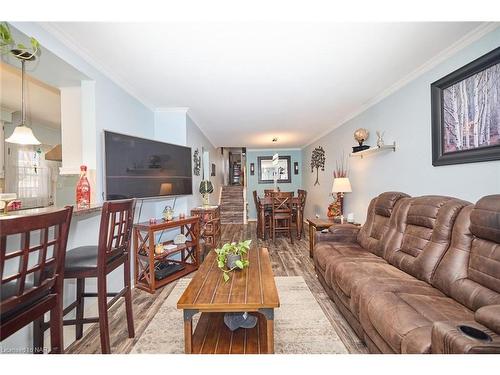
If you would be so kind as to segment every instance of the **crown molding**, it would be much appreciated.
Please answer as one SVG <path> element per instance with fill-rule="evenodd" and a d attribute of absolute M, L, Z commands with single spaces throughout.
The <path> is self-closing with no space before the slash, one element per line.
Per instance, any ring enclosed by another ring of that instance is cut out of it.
<path fill-rule="evenodd" d="M 152 111 L 156 108 L 150 103 L 141 97 L 132 86 L 125 79 L 109 69 L 105 67 L 105 65 L 98 60 L 91 56 L 89 52 L 78 44 L 70 35 L 54 24 L 49 22 L 37 22 L 36 24 L 77 55 L 99 72 L 109 79 L 126 92 L 145 106 Z"/>
<path fill-rule="evenodd" d="M 300 151 L 303 149 L 299 148 L 247 148 L 247 152 L 271 152 L 290 151 Z"/>
<path fill-rule="evenodd" d="M 341 126 L 400 89 L 409 83 L 430 70 L 452 56 L 456 53 L 479 39 L 499 27 L 500 23 L 496 22 L 485 22 L 471 31 L 442 51 L 392 85 L 387 88 L 365 103 L 356 110 L 345 117 L 334 126 L 319 135 L 302 147 L 302 149 L 308 147 L 330 133 L 335 129 Z"/>

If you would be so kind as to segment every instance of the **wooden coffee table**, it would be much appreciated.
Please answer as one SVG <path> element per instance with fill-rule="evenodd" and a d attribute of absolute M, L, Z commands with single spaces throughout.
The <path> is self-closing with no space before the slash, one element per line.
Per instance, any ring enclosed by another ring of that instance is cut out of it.
<path fill-rule="evenodd" d="M 177 303 L 177 308 L 183 309 L 185 345 L 185 353 L 230 354 L 261 353 L 274 353 L 274 309 L 280 306 L 279 299 L 267 248 L 252 248 L 248 253 L 249 267 L 243 270 L 232 272 L 229 282 L 223 282 L 222 273 L 217 266 L 215 251 L 210 251 L 203 263 Z M 224 325 L 223 318 L 225 312 L 249 312 L 258 317 L 258 323 L 256 327 L 251 329 L 239 329 L 232 332 Z M 192 321 L 193 316 L 200 312 L 202 313 L 194 331 Z"/>

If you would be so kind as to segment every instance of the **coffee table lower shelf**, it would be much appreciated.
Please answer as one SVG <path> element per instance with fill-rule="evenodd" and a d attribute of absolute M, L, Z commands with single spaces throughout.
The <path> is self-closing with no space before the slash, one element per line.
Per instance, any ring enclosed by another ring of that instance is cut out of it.
<path fill-rule="evenodd" d="M 262 314 L 255 312 L 249 313 L 258 317 L 258 323 L 253 329 L 239 329 L 233 332 L 225 325 L 223 320 L 224 314 L 216 312 L 212 313 L 204 312 L 201 315 L 194 331 L 192 339 L 192 354 L 262 354 L 267 353 L 267 338 L 266 319 Z"/>

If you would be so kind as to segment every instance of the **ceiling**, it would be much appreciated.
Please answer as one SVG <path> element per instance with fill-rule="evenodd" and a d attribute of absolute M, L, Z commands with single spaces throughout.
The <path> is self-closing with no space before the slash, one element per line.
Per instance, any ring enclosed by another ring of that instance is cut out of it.
<path fill-rule="evenodd" d="M 34 78 L 30 75 L 28 62 L 27 66 L 26 83 L 26 93 L 25 93 L 28 124 L 34 123 L 56 129 L 60 129 L 61 118 L 60 94 L 59 90 L 40 81 Z M 0 61 L 0 81 L 1 85 L 0 98 L 0 107 L 4 110 L 12 113 L 21 111 L 21 90 L 22 82 L 20 69 L 14 67 Z"/>
<path fill-rule="evenodd" d="M 193 118 L 215 146 L 276 147 L 271 138 L 278 136 L 278 147 L 302 147 L 337 126 L 384 94 L 390 88 L 398 85 L 436 56 L 482 24 L 450 22 L 426 23 L 221 23 L 195 22 L 189 23 L 54 23 L 44 24 L 47 29 L 66 41 L 151 108 L 188 107 Z"/>

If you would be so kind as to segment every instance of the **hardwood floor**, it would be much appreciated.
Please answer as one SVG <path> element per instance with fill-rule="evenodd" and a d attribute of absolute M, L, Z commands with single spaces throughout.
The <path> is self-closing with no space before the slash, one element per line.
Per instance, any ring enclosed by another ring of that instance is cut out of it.
<path fill-rule="evenodd" d="M 307 235 L 307 228 L 304 228 L 305 236 L 300 240 L 296 240 L 293 245 L 285 237 L 278 237 L 275 244 L 270 240 L 264 241 L 257 239 L 255 231 L 257 225 L 253 222 L 246 225 L 240 224 L 232 224 L 222 225 L 221 243 L 251 238 L 256 245 L 268 248 L 271 259 L 273 270 L 275 276 L 302 276 L 329 320 L 350 353 L 368 353 L 367 349 L 354 332 L 325 292 L 316 277 L 313 262 L 309 255 L 309 245 Z M 125 311 L 123 300 L 116 303 L 109 313 L 111 349 L 112 353 L 128 353 L 144 331 L 151 320 L 159 309 L 174 287 L 176 281 L 158 290 L 154 296 L 138 289 L 133 289 L 133 307 L 136 338 L 132 339 L 128 338 L 126 326 Z M 70 345 L 66 351 L 68 353 L 100 353 L 99 329 L 97 324 L 93 324 L 84 334 L 82 339 Z"/>

